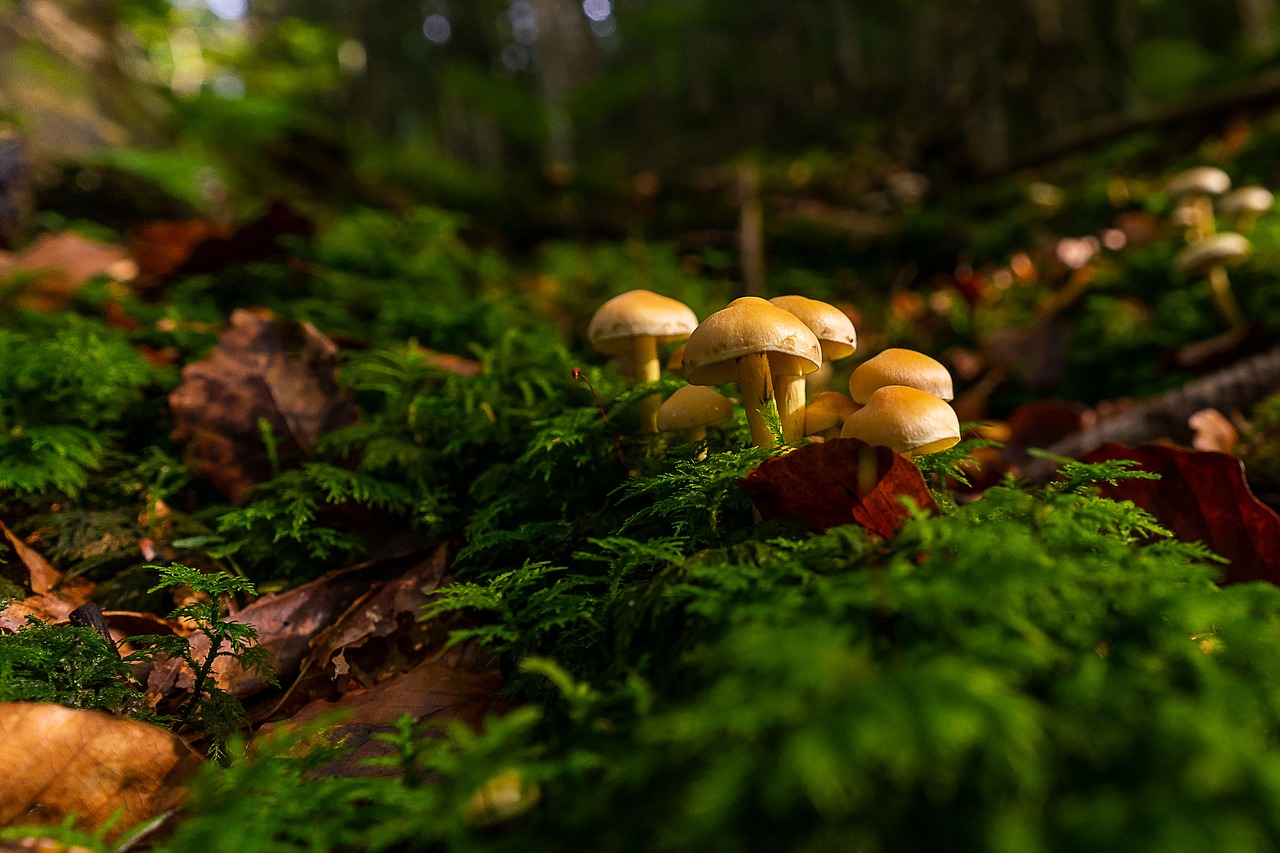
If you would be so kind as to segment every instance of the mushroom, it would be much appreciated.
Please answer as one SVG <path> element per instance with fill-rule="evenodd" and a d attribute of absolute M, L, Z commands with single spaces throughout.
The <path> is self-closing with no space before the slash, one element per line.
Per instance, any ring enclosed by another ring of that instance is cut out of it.
<path fill-rule="evenodd" d="M 1231 180 L 1227 173 L 1215 167 L 1201 166 L 1184 171 L 1170 179 L 1166 185 L 1167 192 L 1183 203 L 1193 206 L 1195 210 L 1194 222 L 1186 230 L 1186 237 L 1189 243 L 1202 239 L 1214 233 L 1213 205 L 1211 197 L 1227 192 L 1231 186 Z"/>
<path fill-rule="evenodd" d="M 780 375 L 806 374 L 817 369 L 821 362 L 821 346 L 813 332 L 792 314 L 758 297 L 742 297 L 703 321 L 690 336 L 682 357 L 687 380 L 694 385 L 717 385 L 736 381 L 739 385 L 754 445 L 771 447 L 776 443 L 762 411 L 775 398 L 771 377 L 774 372 Z"/>
<path fill-rule="evenodd" d="M 1234 232 L 1222 232 L 1187 246 L 1173 258 L 1173 267 L 1180 273 L 1190 276 L 1203 276 L 1208 279 L 1213 300 L 1219 311 L 1233 328 L 1242 328 L 1245 323 L 1242 311 L 1232 292 L 1225 268 L 1246 259 L 1252 251 L 1250 241 L 1242 235 Z"/>
<path fill-rule="evenodd" d="M 506 768 L 487 779 L 481 786 L 461 807 L 461 814 L 467 824 L 473 826 L 489 826 L 513 819 L 530 810 L 541 798 L 541 790 L 537 783 L 526 779 L 523 773 L 515 768 Z"/>
<path fill-rule="evenodd" d="M 591 319 L 588 329 L 588 337 L 593 347 L 603 354 L 616 356 L 631 353 L 634 365 L 634 378 L 637 383 L 657 382 L 661 375 L 661 365 L 657 353 L 657 344 L 676 341 L 686 337 L 697 327 L 697 319 L 692 310 L 679 301 L 645 290 L 632 290 L 614 297 L 603 304 Z M 651 395 L 639 401 L 639 409 L 642 432 L 657 432 L 656 413 L 661 401 L 659 395 Z"/>
<path fill-rule="evenodd" d="M 1271 208 L 1274 202 L 1274 195 L 1262 186 L 1247 186 L 1229 192 L 1219 200 L 1219 211 L 1225 215 L 1233 217 L 1235 230 L 1242 233 L 1249 233 L 1257 217 Z"/>
<path fill-rule="evenodd" d="M 819 340 L 823 362 L 841 359 L 853 354 L 856 349 L 856 332 L 851 320 L 841 310 L 830 304 L 798 295 L 773 297 L 769 303 L 793 314 L 811 330 Z M 775 375 L 775 386 L 784 439 L 788 443 L 796 441 L 804 434 L 805 402 L 805 378 L 803 374 Z"/>
<path fill-rule="evenodd" d="M 870 396 L 866 405 L 851 414 L 845 422 L 840 437 L 859 439 L 872 446 L 886 446 L 908 457 L 936 453 L 956 445 L 960 439 L 959 421 L 955 411 L 943 399 L 913 387 L 897 385 L 889 385 L 876 389 Z"/>
<path fill-rule="evenodd" d="M 827 391 L 819 394 L 804 410 L 804 434 L 811 436 L 816 435 L 825 438 L 838 437 L 845 421 L 858 407 L 849 396 L 839 392 Z"/>
<path fill-rule="evenodd" d="M 855 402 L 865 405 L 875 390 L 887 385 L 901 385 L 919 389 L 943 400 L 950 400 L 953 396 L 952 378 L 944 365 L 927 355 L 911 350 L 890 347 L 857 367 L 849 378 L 850 395 Z"/>
<path fill-rule="evenodd" d="M 686 385 L 673 393 L 659 408 L 657 414 L 657 425 L 660 432 L 684 431 L 686 439 L 692 445 L 704 440 L 706 433 L 706 427 L 726 422 L 733 416 L 733 406 L 729 400 L 711 388 L 697 385 Z M 698 460 L 705 458 L 705 449 L 698 454 Z"/>

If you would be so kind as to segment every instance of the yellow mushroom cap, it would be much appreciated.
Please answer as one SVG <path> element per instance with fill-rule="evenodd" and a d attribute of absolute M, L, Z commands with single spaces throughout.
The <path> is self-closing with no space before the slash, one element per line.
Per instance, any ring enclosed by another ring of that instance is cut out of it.
<path fill-rule="evenodd" d="M 950 400 L 954 396 L 951 376 L 944 365 L 927 355 L 911 350 L 890 347 L 857 367 L 850 376 L 850 394 L 855 403 L 866 404 L 874 391 L 884 386 L 895 385 L 909 386 L 926 392 L 943 400 Z"/>
<path fill-rule="evenodd" d="M 725 397 L 709 387 L 693 385 L 686 385 L 673 393 L 659 408 L 657 414 L 657 424 L 659 431 L 686 430 L 721 423 L 731 419 L 733 412 L 732 403 Z"/>
<path fill-rule="evenodd" d="M 840 427 L 858 407 L 849 396 L 839 392 L 827 391 L 817 395 L 805 410 L 804 432 L 807 436 L 835 427 Z"/>
<path fill-rule="evenodd" d="M 1231 179 L 1227 173 L 1216 167 L 1201 166 L 1186 170 L 1171 178 L 1166 185 L 1167 193 L 1176 196 L 1190 194 L 1219 195 L 1228 191 L 1231 186 Z"/>
<path fill-rule="evenodd" d="M 1220 199 L 1218 205 L 1219 209 L 1222 213 L 1230 215 L 1246 213 L 1260 214 L 1270 209 L 1274 202 L 1274 195 L 1268 190 L 1260 186 L 1247 186 L 1229 192 Z"/>
<path fill-rule="evenodd" d="M 1217 266 L 1224 266 L 1236 263 L 1248 257 L 1252 249 L 1250 241 L 1242 235 L 1234 232 L 1221 232 L 1185 247 L 1172 259 L 1175 270 L 1187 275 L 1200 275 Z"/>
<path fill-rule="evenodd" d="M 937 452 L 953 446 L 960 441 L 959 419 L 949 404 L 935 396 L 913 387 L 890 385 L 879 388 L 873 393 L 865 406 L 852 413 L 845 422 L 841 437 L 859 439 L 873 446 L 887 446 L 904 455 L 920 455 Z"/>
<path fill-rule="evenodd" d="M 518 769 L 508 767 L 488 779 L 461 807 L 462 816 L 466 823 L 475 826 L 488 826 L 518 817 L 531 809 L 540 800 L 541 790 L 537 784 L 526 779 Z"/>
<path fill-rule="evenodd" d="M 744 297 L 734 301 L 702 322 L 689 337 L 683 356 L 684 370 L 689 383 L 701 385 L 717 385 L 738 380 L 737 359 L 750 354 L 766 353 L 772 374 L 781 375 L 797 375 L 810 373 L 819 367 L 822 360 L 821 347 L 815 334 L 794 315 L 758 297 Z"/>
<path fill-rule="evenodd" d="M 786 295 L 769 299 L 770 303 L 793 314 L 812 330 L 819 341 L 822 349 L 822 356 L 825 361 L 837 360 L 853 354 L 856 350 L 856 331 L 850 318 L 837 307 L 824 302 L 797 295 Z"/>
<path fill-rule="evenodd" d="M 698 325 L 696 315 L 681 302 L 646 290 L 632 290 L 614 297 L 601 305 L 592 318 L 588 328 L 588 338 L 596 351 L 609 355 L 629 353 L 634 337 L 654 337 L 658 343 L 667 343 L 687 337 Z"/>

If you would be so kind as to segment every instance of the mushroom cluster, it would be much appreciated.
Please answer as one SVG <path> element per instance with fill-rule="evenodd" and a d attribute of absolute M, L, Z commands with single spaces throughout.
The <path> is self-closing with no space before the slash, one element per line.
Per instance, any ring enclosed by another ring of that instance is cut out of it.
<path fill-rule="evenodd" d="M 704 440 L 706 427 L 727 421 L 732 416 L 732 402 L 707 387 L 737 383 L 754 445 L 765 447 L 798 441 L 805 435 L 824 438 L 853 437 L 909 455 L 932 453 L 951 447 L 960 440 L 958 417 L 946 401 L 952 399 L 952 380 L 944 365 L 921 353 L 903 349 L 887 349 L 859 366 L 850 377 L 850 394 L 819 392 L 806 408 L 806 377 L 827 363 L 854 354 L 858 338 L 850 317 L 833 305 L 798 295 L 780 296 L 768 301 L 754 296 L 737 299 L 699 324 L 691 311 L 679 302 L 647 291 L 631 291 L 607 301 L 591 320 L 588 333 L 593 346 L 604 354 L 632 356 L 637 382 L 654 382 L 661 376 L 656 345 L 688 338 L 666 365 L 690 382 L 663 403 L 655 395 L 641 402 L 641 428 L 647 432 L 679 432 L 694 445 Z M 767 412 L 776 404 L 781 435 L 770 428 Z"/>
<path fill-rule="evenodd" d="M 1178 173 L 1166 183 L 1165 190 L 1176 200 L 1171 222 L 1182 229 L 1189 245 L 1174 257 L 1173 266 L 1175 272 L 1186 277 L 1204 277 L 1209 283 L 1211 296 L 1218 311 L 1233 329 L 1238 330 L 1246 325 L 1245 317 L 1231 289 L 1225 268 L 1246 259 L 1253 249 L 1246 235 L 1257 218 L 1274 205 L 1274 195 L 1262 186 L 1246 186 L 1232 190 L 1232 180 L 1226 172 L 1215 167 L 1201 166 Z M 1217 197 L 1217 212 L 1228 219 L 1235 230 L 1217 233 L 1214 197 Z"/>

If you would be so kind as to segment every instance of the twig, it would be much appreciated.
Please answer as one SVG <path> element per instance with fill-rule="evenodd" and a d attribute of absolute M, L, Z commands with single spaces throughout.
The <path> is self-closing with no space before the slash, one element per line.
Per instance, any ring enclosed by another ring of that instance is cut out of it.
<path fill-rule="evenodd" d="M 1280 347 L 1242 361 L 1115 416 L 1057 442 L 1046 450 L 1053 455 L 1078 458 L 1109 440 L 1131 445 L 1164 437 L 1188 443 L 1192 435 L 1187 419 L 1200 409 L 1213 408 L 1225 411 L 1246 410 L 1265 397 L 1280 390 Z M 1034 482 L 1045 482 L 1057 466 L 1050 460 L 1037 459 L 1025 466 L 1023 474 Z"/>

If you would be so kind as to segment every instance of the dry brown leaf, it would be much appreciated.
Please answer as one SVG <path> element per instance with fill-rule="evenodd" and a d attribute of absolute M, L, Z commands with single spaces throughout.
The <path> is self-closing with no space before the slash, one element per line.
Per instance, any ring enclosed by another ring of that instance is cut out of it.
<path fill-rule="evenodd" d="M 4 571 L 7 576 L 25 586 L 38 595 L 42 595 L 51 591 L 61 579 L 62 575 L 37 552 L 28 546 L 2 522 L 0 522 L 0 535 L 5 543 L 12 551 L 16 561 L 10 560 L 4 563 Z"/>
<path fill-rule="evenodd" d="M 394 722 L 406 714 L 419 724 L 426 722 L 439 727 L 456 720 L 477 729 L 487 713 L 497 709 L 495 697 L 503 682 L 496 668 L 468 669 L 467 651 L 454 649 L 403 674 L 392 677 L 370 688 L 353 691 L 336 702 L 317 700 L 305 706 L 287 722 L 288 726 L 301 726 L 341 711 L 344 715 L 341 722 L 326 729 L 324 736 L 330 742 L 341 742 L 348 750 L 342 759 L 322 769 L 326 775 L 392 775 L 397 771 L 386 767 L 369 767 L 365 762 L 370 758 L 386 756 L 393 751 L 391 746 L 376 736 L 394 732 Z"/>
<path fill-rule="evenodd" d="M 37 238 L 24 250 L 13 255 L 8 265 L 0 272 L 9 277 L 20 278 L 26 283 L 18 300 L 18 306 L 38 311 L 54 311 L 65 308 L 76 291 L 96 276 L 107 276 L 122 280 L 130 280 L 136 272 L 136 266 L 124 248 L 90 240 L 71 233 L 46 233 Z"/>
<path fill-rule="evenodd" d="M 30 617 L 41 622 L 57 622 L 67 620 L 76 605 L 66 601 L 52 594 L 28 596 L 24 599 L 11 601 L 0 613 L 0 633 L 15 633 L 26 626 Z"/>
<path fill-rule="evenodd" d="M 1198 411 L 1188 418 L 1188 425 L 1193 431 L 1192 445 L 1196 450 L 1232 453 L 1239 441 L 1239 434 L 1233 424 L 1217 409 L 1210 408 Z"/>
<path fill-rule="evenodd" d="M 130 239 L 130 244 L 139 267 L 139 275 L 145 284 L 171 276 L 189 259 L 195 247 L 207 240 L 230 237 L 234 230 L 228 224 L 206 220 L 160 220 L 146 223 L 138 227 Z"/>
<path fill-rule="evenodd" d="M 199 220 L 151 222 L 137 231 L 132 242 L 146 286 L 183 276 L 215 272 L 231 264 L 274 260 L 287 254 L 280 238 L 288 236 L 312 236 L 315 224 L 288 204 L 276 202 L 255 220 L 234 229 L 225 224 Z"/>
<path fill-rule="evenodd" d="M 298 672 L 300 664 L 310 651 L 312 639 L 331 624 L 349 607 L 350 603 L 365 594 L 385 573 L 403 565 L 407 557 L 401 556 L 361 564 L 329 573 L 304 585 L 280 594 L 263 596 L 234 615 L 233 621 L 251 624 L 257 629 L 260 643 L 270 651 L 271 659 L 281 683 L 287 684 Z M 261 693 L 268 685 L 254 674 L 245 672 L 234 658 L 223 657 L 217 660 L 212 671 L 218 687 L 242 699 Z M 148 693 L 154 697 L 166 696 L 176 690 L 189 692 L 193 683 L 191 674 L 181 660 L 168 660 L 157 665 L 148 679 Z M 200 634 L 192 638 L 192 651 L 196 660 L 202 660 L 208 651 L 208 640 Z"/>
<path fill-rule="evenodd" d="M 272 466 L 258 423 L 264 420 L 275 434 L 281 459 L 309 454 L 320 434 L 354 422 L 358 416 L 349 395 L 337 386 L 335 344 L 309 324 L 260 318 L 245 310 L 236 310 L 211 356 L 183 368 L 183 382 L 169 397 L 176 423 L 173 439 L 186 444 L 187 459 L 197 473 L 207 477 L 237 503 L 252 486 L 270 477 Z"/>
<path fill-rule="evenodd" d="M 4 768 L 4 784 L 0 786 L 0 826 L 25 822 L 51 826 L 74 814 L 77 826 L 92 831 L 120 809 L 124 810 L 115 827 L 119 832 L 179 804 L 186 780 L 201 765 L 201 758 L 180 739 L 161 728 L 95 711 L 71 709 L 47 703 L 4 703 L 0 705 L 0 768 Z"/>
<path fill-rule="evenodd" d="M 446 639 L 443 631 L 420 620 L 421 608 L 429 599 L 431 593 L 447 581 L 452 549 L 442 544 L 429 558 L 418 563 L 399 576 L 369 590 L 311 641 L 311 652 L 302 663 L 300 676 L 274 710 L 274 714 L 287 714 L 316 699 L 336 699 L 347 689 L 368 687 L 391 674 L 408 670 L 423 660 L 431 650 L 440 648 Z"/>

